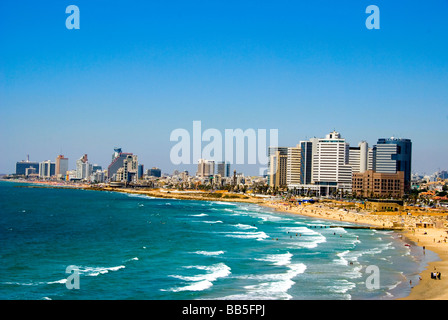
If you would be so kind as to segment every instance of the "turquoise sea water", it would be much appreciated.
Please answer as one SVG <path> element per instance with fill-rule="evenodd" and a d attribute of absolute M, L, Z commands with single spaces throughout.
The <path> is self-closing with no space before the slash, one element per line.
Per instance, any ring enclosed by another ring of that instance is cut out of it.
<path fill-rule="evenodd" d="M 419 247 L 407 247 L 395 232 L 328 228 L 333 222 L 274 212 L 270 209 L 250 204 L 159 199 L 118 193 L 65 189 L 39 188 L 23 188 L 17 183 L 0 182 L 0 299 L 148 299 L 152 300 L 215 299 L 391 299 L 408 295 L 410 288 L 409 282 L 418 283 L 418 275 L 428 261 L 436 258 L 430 251 L 421 256 Z M 380 272 L 380 288 L 371 290 L 366 287 L 366 280 L 370 275 L 365 269 L 373 264 Z M 79 271 L 79 289 L 67 290 L 67 266 L 76 266 Z"/>

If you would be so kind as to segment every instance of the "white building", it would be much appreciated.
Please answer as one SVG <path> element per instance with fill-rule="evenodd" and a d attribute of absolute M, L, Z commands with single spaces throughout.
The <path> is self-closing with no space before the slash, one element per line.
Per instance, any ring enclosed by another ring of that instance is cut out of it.
<path fill-rule="evenodd" d="M 55 169 L 55 163 L 52 163 L 51 160 L 47 160 L 39 163 L 39 178 L 44 178 L 42 179 L 49 178 L 54 175 Z"/>
<path fill-rule="evenodd" d="M 355 173 L 362 173 L 368 170 L 369 166 L 369 152 L 368 143 L 365 141 L 361 141 L 358 145 L 358 147 L 350 147 L 349 150 L 349 163 L 352 167 L 352 172 Z"/>
<path fill-rule="evenodd" d="M 85 180 L 89 180 L 92 172 L 92 166 L 88 161 L 86 153 L 85 155 L 76 161 L 76 178 L 78 179 Z"/>
<path fill-rule="evenodd" d="M 214 175 L 215 162 L 213 160 L 199 159 L 198 164 L 198 169 L 196 175 L 197 177 L 202 178 L 206 178 Z"/>
<path fill-rule="evenodd" d="M 349 163 L 349 144 L 341 137 L 340 133 L 333 131 L 324 138 L 322 139 L 318 139 L 313 145 L 313 149 L 312 180 L 315 185 L 321 186 L 321 193 L 327 193 L 341 189 L 345 191 L 351 191 L 352 177 L 352 167 Z"/>

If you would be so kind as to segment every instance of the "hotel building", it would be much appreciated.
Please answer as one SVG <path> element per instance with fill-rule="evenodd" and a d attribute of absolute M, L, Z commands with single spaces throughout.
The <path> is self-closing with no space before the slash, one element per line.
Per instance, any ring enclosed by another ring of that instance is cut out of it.
<path fill-rule="evenodd" d="M 399 171 L 396 173 L 380 173 L 372 170 L 368 170 L 362 173 L 353 173 L 352 190 L 353 195 L 373 198 L 378 197 L 391 198 L 389 197 L 400 198 L 404 195 L 404 171 Z"/>

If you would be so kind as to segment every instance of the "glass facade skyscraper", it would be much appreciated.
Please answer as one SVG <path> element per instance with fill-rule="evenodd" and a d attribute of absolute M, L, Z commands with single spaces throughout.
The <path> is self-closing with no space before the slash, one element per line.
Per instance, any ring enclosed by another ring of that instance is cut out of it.
<path fill-rule="evenodd" d="M 394 138 L 379 138 L 376 147 L 376 156 L 375 171 L 381 173 L 395 173 L 399 171 L 404 171 L 405 191 L 410 190 L 411 180 L 412 147 L 412 143 L 410 139 Z"/>

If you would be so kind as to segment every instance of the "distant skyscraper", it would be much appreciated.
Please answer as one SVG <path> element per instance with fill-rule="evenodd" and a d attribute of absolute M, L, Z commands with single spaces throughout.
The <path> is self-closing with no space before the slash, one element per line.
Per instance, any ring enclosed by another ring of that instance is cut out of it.
<path fill-rule="evenodd" d="M 269 186 L 273 187 L 280 186 L 279 183 L 283 183 L 284 187 L 286 184 L 286 177 L 287 163 L 288 147 L 268 147 L 268 163 L 267 182 Z M 277 170 L 279 175 L 277 177 Z M 283 167 L 283 162 L 285 162 Z"/>
<path fill-rule="evenodd" d="M 19 162 L 16 163 L 16 175 L 26 175 L 26 169 L 33 168 L 37 174 L 39 171 L 39 163 L 37 162 L 30 162 L 29 160 L 29 156 L 27 156 L 27 160 L 23 160 Z"/>
<path fill-rule="evenodd" d="M 38 163 L 40 164 L 39 165 L 39 177 L 45 179 L 55 175 L 55 163 L 53 163 L 49 160 Z"/>
<path fill-rule="evenodd" d="M 376 147 L 376 156 L 375 171 L 381 173 L 396 173 L 399 171 L 404 171 L 404 179 L 405 191 L 410 190 L 411 182 L 411 172 L 412 150 L 412 143 L 410 139 L 392 138 L 386 139 L 382 138 L 378 140 Z"/>
<path fill-rule="evenodd" d="M 226 162 L 218 162 L 217 167 L 217 174 L 221 175 L 221 177 L 230 177 L 230 163 Z"/>
<path fill-rule="evenodd" d="M 123 153 L 121 148 L 116 148 L 114 149 L 114 153 L 112 156 L 112 161 L 110 165 L 108 167 L 108 177 L 111 181 L 115 181 L 115 176 L 118 170 L 118 169 L 123 167 L 124 161 L 128 155 L 134 155 L 131 153 Z"/>
<path fill-rule="evenodd" d="M 144 166 L 143 164 L 139 164 L 138 167 L 138 179 L 142 179 L 144 174 Z"/>
<path fill-rule="evenodd" d="M 361 141 L 358 145 L 358 147 L 349 147 L 349 163 L 352 167 L 352 172 L 355 173 L 362 173 L 368 170 L 369 164 L 369 150 L 368 145 L 366 141 Z"/>
<path fill-rule="evenodd" d="M 67 171 L 68 171 L 68 161 L 69 159 L 64 157 L 63 155 L 58 155 L 58 156 L 56 159 L 55 170 L 55 174 L 56 176 L 60 175 L 65 176 Z"/>
<path fill-rule="evenodd" d="M 313 142 L 311 141 L 301 141 L 300 144 L 300 150 L 301 154 L 300 161 L 300 184 L 307 185 L 311 183 L 312 179 L 312 158 Z"/>
<path fill-rule="evenodd" d="M 287 170 L 288 148 L 286 147 L 269 147 L 268 174 L 268 185 L 273 188 L 280 187 L 287 187 Z"/>
<path fill-rule="evenodd" d="M 123 166 L 117 170 L 115 181 L 128 182 L 136 182 L 136 181 L 138 177 L 138 159 L 137 155 L 127 155 L 123 162 Z"/>
<path fill-rule="evenodd" d="M 89 164 L 87 154 L 84 154 L 84 156 L 77 160 L 76 163 L 76 178 L 78 179 L 85 180 L 89 180 L 92 173 L 92 169 L 93 165 Z"/>
<path fill-rule="evenodd" d="M 147 175 L 150 176 L 157 177 L 161 177 L 161 169 L 157 168 L 158 167 L 154 167 L 152 168 L 147 170 Z"/>
<path fill-rule="evenodd" d="M 300 177 L 301 157 L 301 153 L 300 144 L 295 147 L 289 147 L 288 149 L 287 160 L 287 185 L 290 186 L 295 186 L 300 184 Z"/>
<path fill-rule="evenodd" d="M 352 178 L 352 168 L 349 164 L 349 146 L 338 132 L 333 131 L 324 138 L 317 140 L 315 151 L 313 154 L 313 179 L 313 184 L 326 188 L 325 192 L 321 187 L 321 193 L 326 193 L 330 192 L 330 189 L 335 191 L 339 189 L 347 190 L 351 190 Z"/>
<path fill-rule="evenodd" d="M 199 159 L 198 164 L 198 169 L 196 175 L 196 176 L 202 178 L 206 178 L 214 175 L 214 171 L 215 163 L 213 160 Z"/>

